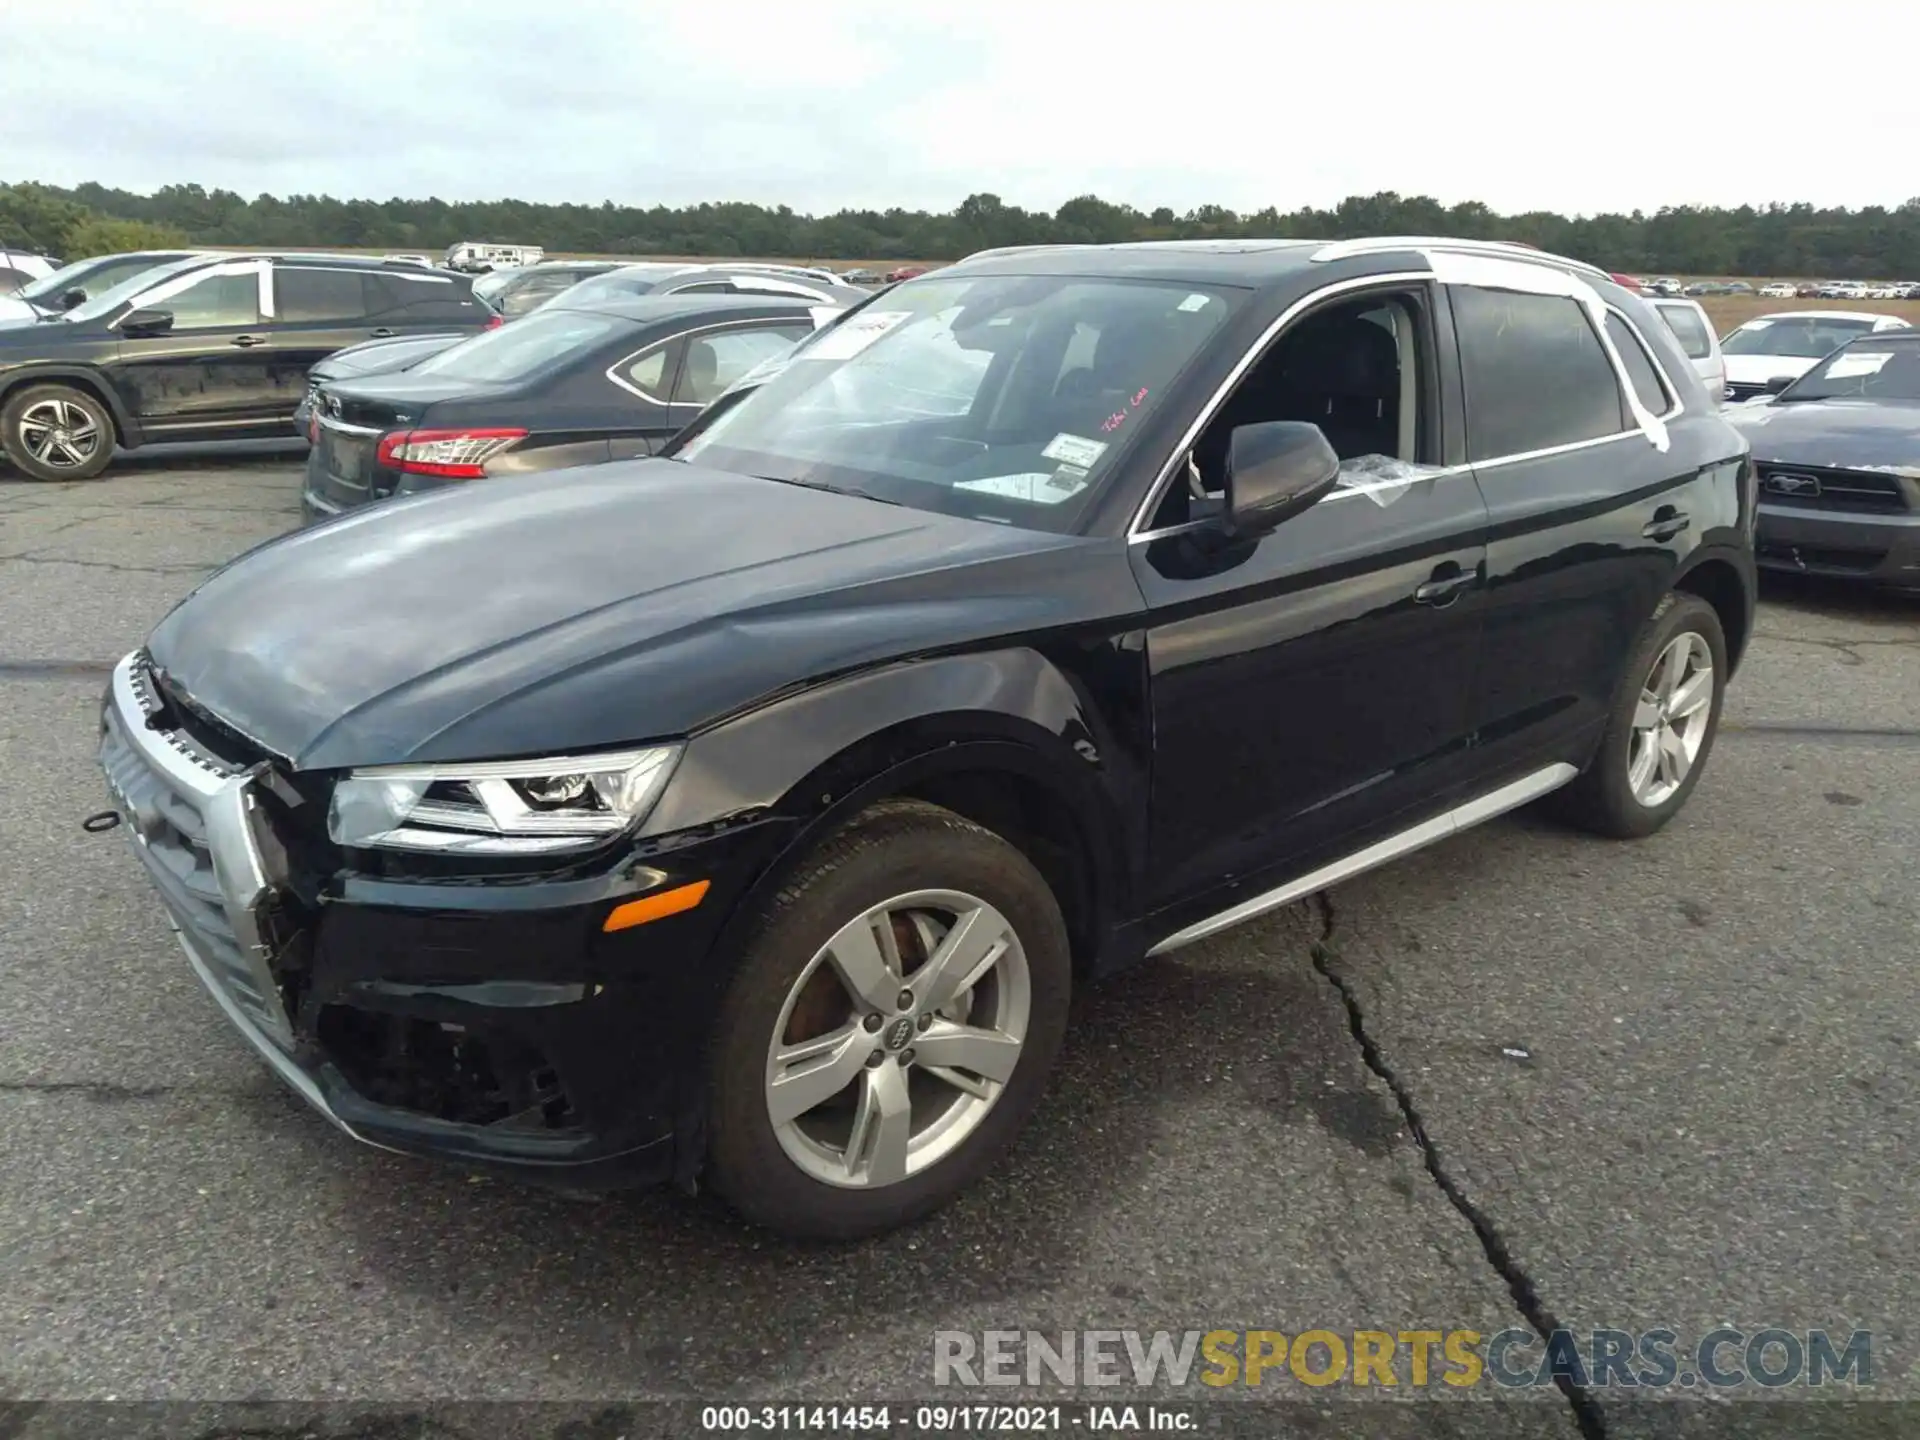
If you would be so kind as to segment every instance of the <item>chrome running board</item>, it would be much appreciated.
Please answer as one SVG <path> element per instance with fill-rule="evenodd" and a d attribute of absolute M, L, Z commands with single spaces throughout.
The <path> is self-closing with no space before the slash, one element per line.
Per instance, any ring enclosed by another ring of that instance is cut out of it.
<path fill-rule="evenodd" d="M 1578 768 L 1563 763 L 1550 765 L 1462 805 L 1178 931 L 1147 950 L 1149 956 L 1162 954 L 1195 942 L 1364 873 L 1428 845 L 1458 834 L 1559 788 L 1578 776 Z"/>

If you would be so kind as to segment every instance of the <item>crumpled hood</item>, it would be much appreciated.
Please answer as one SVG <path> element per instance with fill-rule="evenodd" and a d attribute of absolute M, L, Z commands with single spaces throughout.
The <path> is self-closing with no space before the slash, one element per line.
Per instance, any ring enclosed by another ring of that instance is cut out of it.
<path fill-rule="evenodd" d="M 268 542 L 209 577 L 154 630 L 148 649 L 168 680 L 211 713 L 303 769 L 568 752 L 681 734 L 816 677 L 989 637 L 1136 614 L 1143 605 L 1120 542 L 1055 535 L 948 516 L 662 460 L 642 460 L 474 485 L 382 505 Z"/>
<path fill-rule="evenodd" d="M 1729 407 L 1720 413 L 1749 439 L 1756 463 L 1792 464 L 1841 469 L 1879 469 L 1920 479 L 1920 404 L 1858 399 L 1831 399 Z"/>

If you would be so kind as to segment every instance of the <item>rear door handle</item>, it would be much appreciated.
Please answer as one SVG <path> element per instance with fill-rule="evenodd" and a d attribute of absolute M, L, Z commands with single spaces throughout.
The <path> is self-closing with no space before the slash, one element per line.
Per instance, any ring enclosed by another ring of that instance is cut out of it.
<path fill-rule="evenodd" d="M 1452 603 L 1461 591 L 1476 583 L 1478 576 L 1477 570 L 1462 570 L 1451 561 L 1435 569 L 1432 578 L 1417 587 L 1413 595 L 1417 603 L 1443 607 Z"/>
<path fill-rule="evenodd" d="M 241 335 L 233 339 L 231 344 L 237 347 L 248 348 L 268 343 L 269 337 L 258 335 Z"/>
<path fill-rule="evenodd" d="M 1642 533 L 1645 538 L 1661 541 L 1669 540 L 1690 528 L 1690 515 L 1670 507 L 1662 507 L 1655 514 L 1654 518 L 1643 527 Z"/>

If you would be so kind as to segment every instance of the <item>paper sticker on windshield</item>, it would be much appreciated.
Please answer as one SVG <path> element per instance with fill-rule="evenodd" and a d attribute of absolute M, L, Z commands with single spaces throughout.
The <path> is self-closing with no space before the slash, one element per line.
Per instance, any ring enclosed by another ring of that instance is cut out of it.
<path fill-rule="evenodd" d="M 1068 465 L 1078 466 L 1090 469 L 1099 459 L 1107 447 L 1106 443 L 1068 433 L 1060 433 L 1040 452 L 1044 457 Z"/>
<path fill-rule="evenodd" d="M 1058 504 L 1085 490 L 1085 472 L 1071 467 L 1050 473 L 1028 472 L 957 482 L 954 489 L 1041 504 Z"/>
<path fill-rule="evenodd" d="M 1737 328 L 1741 331 L 1756 331 L 1768 328 L 1775 323 L 1770 319 L 1756 319 L 1749 321 Z"/>
<path fill-rule="evenodd" d="M 856 315 L 823 334 L 803 352 L 804 358 L 842 360 L 850 358 L 867 348 L 889 331 L 913 317 L 913 312 L 876 312 Z"/>
<path fill-rule="evenodd" d="M 1832 380 L 1865 376 L 1875 374 L 1893 358 L 1892 352 L 1849 352 L 1835 358 L 1831 363 L 1824 378 Z"/>
<path fill-rule="evenodd" d="M 1211 297 L 1202 293 L 1191 293 L 1176 307 L 1182 312 L 1195 312 L 1205 307 Z"/>

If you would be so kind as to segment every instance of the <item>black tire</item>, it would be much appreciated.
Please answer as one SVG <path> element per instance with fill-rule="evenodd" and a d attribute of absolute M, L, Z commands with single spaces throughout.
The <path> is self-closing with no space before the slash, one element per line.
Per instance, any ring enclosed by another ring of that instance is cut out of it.
<path fill-rule="evenodd" d="M 1610 838 L 1638 839 L 1658 831 L 1684 806 L 1705 767 L 1717 735 L 1728 670 L 1726 639 L 1718 614 L 1707 601 L 1686 592 L 1668 592 L 1640 633 L 1620 680 L 1600 746 L 1585 772 L 1555 797 L 1561 814 L 1582 828 Z M 1634 741 L 1634 718 L 1656 661 L 1675 640 L 1690 632 L 1706 644 L 1712 663 L 1711 702 L 1701 742 L 1681 782 L 1657 804 L 1646 804 L 1636 797 L 1629 777 Z"/>
<path fill-rule="evenodd" d="M 948 810 L 920 802 L 888 801 L 867 811 L 821 844 L 755 918 L 718 1016 L 709 1049 L 709 1175 L 715 1189 L 744 1219 L 796 1237 L 846 1240 L 905 1224 L 934 1211 L 983 1176 L 1009 1147 L 1036 1104 L 1063 1040 L 1073 982 L 1068 934 L 1055 895 L 1028 858 L 1009 842 Z M 869 908 L 916 889 L 961 890 L 992 905 L 1010 923 L 1026 959 L 1030 1001 L 1024 1043 L 1003 1088 L 969 1135 L 951 1153 L 889 1185 L 847 1189 L 811 1176 L 782 1147 L 769 1112 L 766 1088 L 769 1048 L 793 987 L 830 937 Z"/>
<path fill-rule="evenodd" d="M 29 479 L 46 482 L 87 480 L 99 475 L 111 461 L 117 436 L 111 413 L 95 396 L 79 388 L 57 384 L 28 386 L 9 397 L 0 414 L 0 447 L 16 469 Z M 86 426 L 92 438 L 91 448 L 78 463 L 45 463 L 31 452 L 26 432 L 31 418 L 43 416 L 48 407 L 68 407 L 68 412 L 84 415 Z"/>

